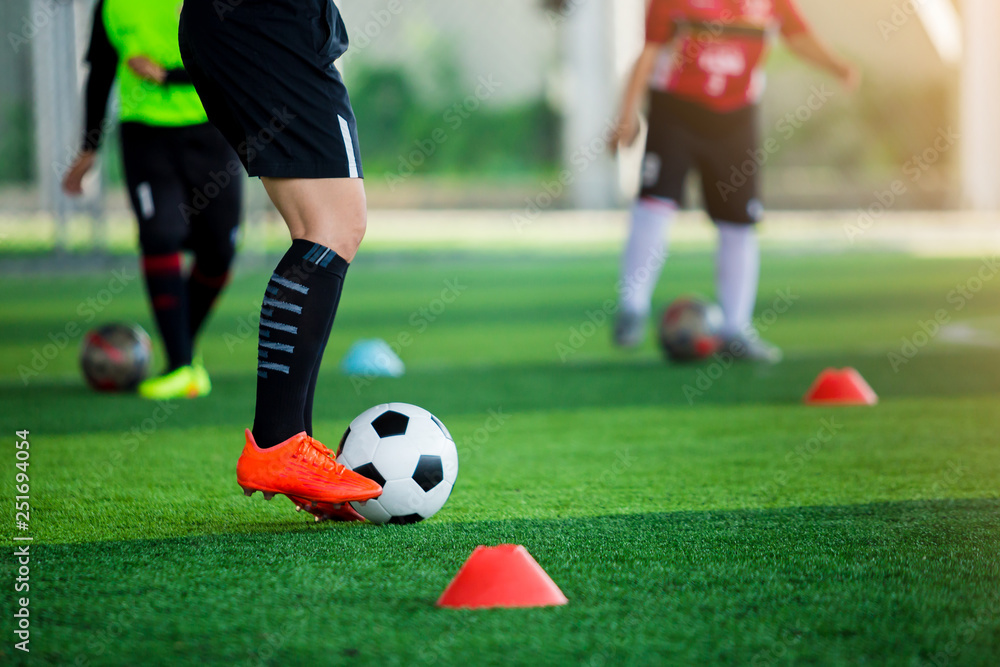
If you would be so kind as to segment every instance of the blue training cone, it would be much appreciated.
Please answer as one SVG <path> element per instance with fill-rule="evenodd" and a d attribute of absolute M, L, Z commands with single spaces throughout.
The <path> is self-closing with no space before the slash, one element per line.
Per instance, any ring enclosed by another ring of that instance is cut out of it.
<path fill-rule="evenodd" d="M 405 372 L 405 364 L 386 342 L 380 339 L 359 340 L 353 344 L 341 362 L 340 367 L 345 374 L 354 376 L 377 377 L 402 377 Z"/>

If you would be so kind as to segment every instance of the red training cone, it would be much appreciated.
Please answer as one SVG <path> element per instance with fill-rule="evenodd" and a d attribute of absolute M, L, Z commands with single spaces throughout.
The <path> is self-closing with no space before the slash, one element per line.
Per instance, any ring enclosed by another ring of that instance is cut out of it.
<path fill-rule="evenodd" d="M 478 546 L 464 564 L 438 600 L 436 606 L 452 608 L 514 608 L 564 605 L 569 601 L 557 586 L 523 546 L 507 544 L 494 547 Z"/>
<path fill-rule="evenodd" d="M 807 404 L 814 405 L 875 405 L 878 401 L 877 394 L 855 368 L 835 369 L 829 368 L 822 372 L 807 393 L 804 399 Z"/>

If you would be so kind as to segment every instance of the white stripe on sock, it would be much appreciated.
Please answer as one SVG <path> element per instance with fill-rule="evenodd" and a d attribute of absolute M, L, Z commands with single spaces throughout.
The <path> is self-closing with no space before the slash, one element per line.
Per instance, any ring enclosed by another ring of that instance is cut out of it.
<path fill-rule="evenodd" d="M 282 352 L 293 353 L 294 351 L 294 346 L 266 341 L 259 341 L 259 347 Z"/>
<path fill-rule="evenodd" d="M 260 321 L 260 326 L 286 332 L 295 335 L 297 334 L 297 327 L 284 324 L 268 320 L 262 318 Z"/>
<path fill-rule="evenodd" d="M 308 294 L 309 288 L 281 277 L 276 274 L 272 274 L 271 281 L 282 286 L 304 294 Z"/>
<path fill-rule="evenodd" d="M 295 314 L 301 314 L 302 308 L 294 304 L 269 298 L 263 298 L 263 305 L 291 312 Z"/>
<path fill-rule="evenodd" d="M 289 374 L 290 369 L 289 366 L 267 362 L 258 362 L 258 369 L 272 370 L 284 373 L 285 374 Z"/>

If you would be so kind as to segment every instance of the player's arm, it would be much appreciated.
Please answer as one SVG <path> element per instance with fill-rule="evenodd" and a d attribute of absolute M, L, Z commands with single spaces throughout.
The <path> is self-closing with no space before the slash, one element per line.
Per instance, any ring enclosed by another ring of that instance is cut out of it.
<path fill-rule="evenodd" d="M 191 79 L 184 68 L 169 69 L 147 55 L 146 46 L 139 38 L 140 34 L 131 29 L 128 24 L 117 26 L 122 41 L 121 52 L 127 66 L 136 76 L 145 81 L 162 86 L 178 84 L 191 84 Z"/>
<path fill-rule="evenodd" d="M 647 91 L 650 78 L 656 66 L 659 55 L 664 46 L 673 38 L 674 26 L 669 14 L 669 0 L 653 0 L 648 10 L 646 22 L 646 40 L 644 48 L 632 70 L 621 104 L 618 123 L 611 147 L 616 148 L 619 144 L 629 146 L 635 142 L 639 132 L 639 110 Z"/>
<path fill-rule="evenodd" d="M 166 78 L 167 70 L 146 56 L 139 55 L 128 58 L 127 63 L 128 67 L 140 78 L 158 84 L 165 84 Z"/>
<path fill-rule="evenodd" d="M 127 61 L 128 66 L 138 77 L 160 85 L 180 85 L 193 83 L 190 76 L 184 68 L 167 69 L 145 56 L 134 56 Z"/>
<path fill-rule="evenodd" d="M 852 64 L 839 56 L 820 38 L 804 19 L 794 0 L 781 0 L 778 4 L 782 25 L 781 29 L 783 37 L 789 49 L 801 58 L 829 72 L 839 80 L 850 90 L 856 88 L 860 80 L 859 70 Z"/>
<path fill-rule="evenodd" d="M 94 10 L 91 38 L 86 58 L 90 66 L 85 89 L 85 128 L 80 152 L 63 179 L 63 190 L 68 194 L 77 195 L 82 193 L 82 181 L 87 172 L 92 168 L 104 133 L 104 125 L 107 113 L 107 106 L 119 62 L 119 56 L 110 42 L 103 20 L 103 10 L 104 0 L 99 0 Z"/>
<path fill-rule="evenodd" d="M 613 146 L 621 145 L 630 146 L 635 142 L 639 132 L 639 110 L 647 90 L 649 80 L 657 61 L 662 45 L 658 44 L 646 44 L 633 69 L 623 96 Z"/>

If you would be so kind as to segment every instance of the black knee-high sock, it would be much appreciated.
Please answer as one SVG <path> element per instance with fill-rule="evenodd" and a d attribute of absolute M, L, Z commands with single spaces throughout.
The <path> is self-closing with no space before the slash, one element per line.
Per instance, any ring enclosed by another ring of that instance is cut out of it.
<path fill-rule="evenodd" d="M 326 327 L 326 333 L 324 339 L 324 344 L 312 374 L 303 411 L 303 415 L 304 429 L 308 435 L 312 436 L 313 432 L 312 425 L 312 417 L 314 396 L 320 370 L 322 358 L 331 333 L 334 322 L 336 311 L 334 310 Z"/>
<path fill-rule="evenodd" d="M 228 282 L 229 276 L 228 264 L 223 268 L 210 265 L 206 266 L 203 262 L 196 260 L 187 282 L 187 294 L 190 335 L 193 341 L 198 335 L 218 297 Z"/>
<path fill-rule="evenodd" d="M 271 447 L 306 429 L 305 417 L 307 405 L 311 405 L 314 375 L 318 369 L 332 322 L 339 302 L 344 280 L 349 264 L 327 247 L 303 240 L 296 240 L 279 263 L 267 287 L 262 307 L 259 331 L 257 396 L 253 433 L 259 447 Z"/>
<path fill-rule="evenodd" d="M 194 263 L 187 283 L 191 337 L 195 340 L 212 310 L 217 299 L 227 284 L 236 252 L 236 242 L 242 207 L 242 180 L 233 178 L 192 220 L 187 240 L 194 255 Z M 231 151 L 222 138 L 213 130 L 211 135 L 204 138 L 206 153 L 200 156 L 195 156 L 190 168 L 202 179 L 215 168 L 224 169 L 222 158 L 231 159 Z M 206 180 L 197 192 L 211 188 L 212 183 Z M 200 209 L 198 200 L 194 197 L 189 204 L 196 209 Z"/>
<path fill-rule="evenodd" d="M 187 298 L 184 279 L 182 275 L 181 256 L 179 252 L 160 255 L 144 255 L 142 261 L 146 285 L 154 315 L 164 344 L 168 360 L 167 372 L 191 364 L 192 349 L 188 318 Z"/>

